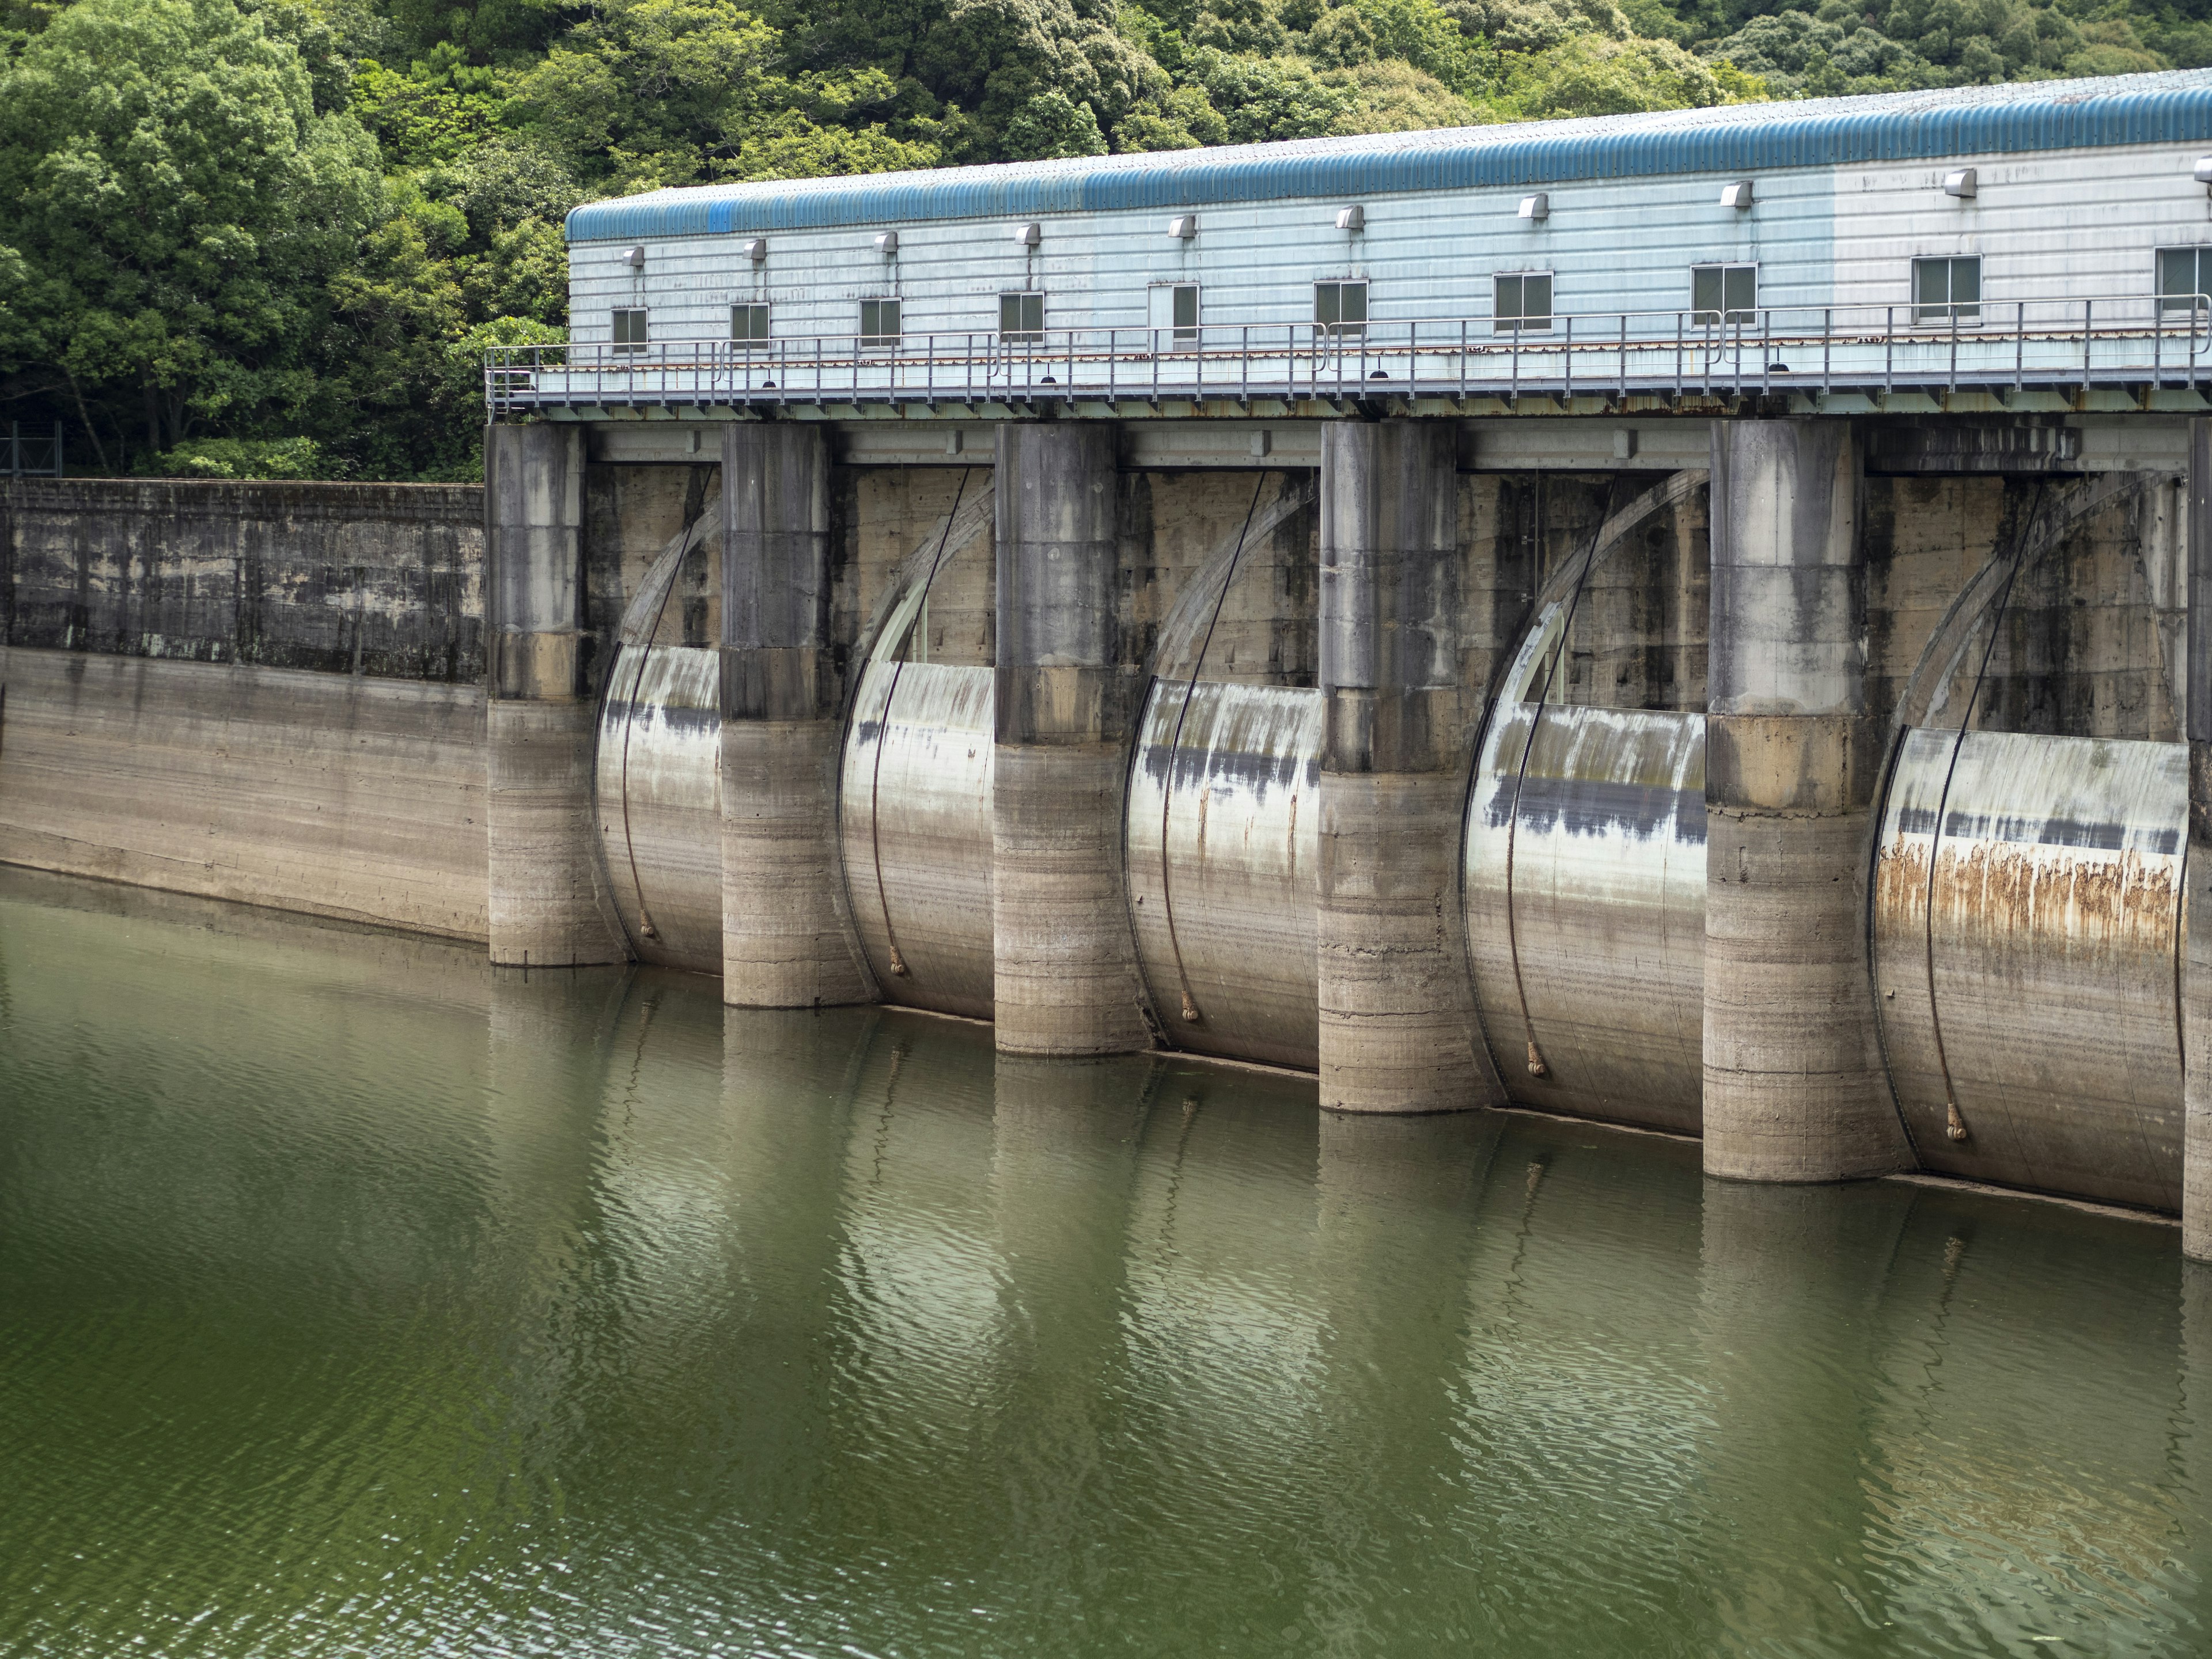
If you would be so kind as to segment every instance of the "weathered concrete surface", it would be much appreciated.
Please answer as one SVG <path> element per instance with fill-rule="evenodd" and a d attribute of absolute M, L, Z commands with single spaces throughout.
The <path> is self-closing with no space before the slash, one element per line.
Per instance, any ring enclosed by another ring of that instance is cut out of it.
<path fill-rule="evenodd" d="M 1980 675 L 1982 723 L 1990 728 L 2056 735 L 2179 741 L 2187 586 L 2178 481 L 2160 475 L 2071 527 L 2058 547 L 2023 572 L 2008 597 L 2007 617 L 1984 671 L 1979 650 L 1966 654 L 1952 694 L 1954 707 Z M 1861 534 L 1867 568 L 1865 700 L 1869 715 L 1884 723 L 1893 714 L 1933 632 L 1951 603 L 1999 550 L 2030 531 L 2038 512 L 2057 506 L 2069 481 L 1932 476 L 1868 478 Z"/>
<path fill-rule="evenodd" d="M 583 539 L 583 447 L 580 431 L 562 426 L 492 426 L 486 432 L 485 544 L 489 710 L 486 730 L 489 946 L 495 963 L 570 966 L 626 960 L 629 951 L 599 881 L 591 791 L 595 712 L 588 685 L 590 658 Z"/>
<path fill-rule="evenodd" d="M 582 545 L 583 459 L 580 432 L 562 426 L 489 426 L 485 439 L 484 532 L 489 687 L 494 698 L 568 700 L 584 693 L 582 654 L 586 587 Z"/>
<path fill-rule="evenodd" d="M 450 684 L 477 681 L 483 674 L 483 491 L 478 486 L 68 479 L 0 480 L 0 643 L 101 653 L 316 670 Z"/>
<path fill-rule="evenodd" d="M 1863 863 L 1877 741 L 1864 696 L 1864 568 L 1859 541 L 1860 459 L 1846 422 L 1802 421 L 1716 422 L 1712 455 L 1703 1127 L 1706 1172 L 1749 1181 L 1844 1180 L 1906 1166 L 1910 1156 L 1881 1065 L 1865 955 Z"/>
<path fill-rule="evenodd" d="M 495 963 L 533 967 L 569 967 L 625 961 L 629 955 L 613 907 L 603 886 L 590 793 L 597 710 L 588 702 L 491 699 L 487 709 L 489 945 Z"/>
<path fill-rule="evenodd" d="M 1127 748 L 1138 693 L 1131 641 L 1120 612 L 1115 430 L 1103 423 L 1002 424 L 996 437 L 997 664 L 993 799 L 994 990 L 997 1046 L 1010 1054 L 1081 1055 L 1129 1051 L 1150 1046 L 1152 1036 L 1127 913 L 1121 844 Z"/>
<path fill-rule="evenodd" d="M 1425 1113 L 1488 1103 L 1495 1098 L 1475 1041 L 1475 1015 L 1456 898 L 1456 857 L 1463 794 L 1461 765 L 1472 692 L 1461 676 L 1455 434 L 1436 424 L 1399 421 L 1332 425 L 1324 433 L 1320 516 L 1320 682 L 1324 701 L 1318 913 L 1320 1101 L 1326 1109 Z"/>
<path fill-rule="evenodd" d="M 2186 518 L 2187 592 L 2185 731 L 2189 756 L 2188 847 L 2185 868 L 2184 936 L 2181 1004 L 2184 1087 L 2183 1249 L 2186 1257 L 2212 1262 L 2212 420 L 2192 420 Z"/>
<path fill-rule="evenodd" d="M 488 940 L 485 702 L 480 688 L 15 647 L 0 653 L 5 724 L 0 724 L 0 861 L 481 942 Z"/>
<path fill-rule="evenodd" d="M 779 424 L 726 427 L 723 448 L 722 736 L 723 1000 L 741 1006 L 799 1007 L 874 1000 L 874 987 L 847 915 L 836 845 L 839 725 L 851 639 L 835 626 L 833 546 L 828 456 L 821 432 L 804 426 Z"/>

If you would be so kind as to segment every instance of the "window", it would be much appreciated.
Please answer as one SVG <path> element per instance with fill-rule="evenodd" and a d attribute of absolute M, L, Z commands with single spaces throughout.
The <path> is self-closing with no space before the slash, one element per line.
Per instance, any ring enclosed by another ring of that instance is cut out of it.
<path fill-rule="evenodd" d="M 2212 247 L 2160 248 L 2156 252 L 2157 293 L 2160 312 L 2203 312 L 2200 296 L 2212 299 Z"/>
<path fill-rule="evenodd" d="M 1319 282 L 1315 284 L 1314 320 L 1317 328 L 1327 333 L 1352 336 L 1363 335 L 1368 320 L 1368 283 L 1362 281 Z"/>
<path fill-rule="evenodd" d="M 1914 320 L 1917 324 L 1979 323 L 1980 263 L 1978 257 L 1952 258 L 1917 258 L 1912 261 Z"/>
<path fill-rule="evenodd" d="M 731 308 L 731 337 L 733 343 L 749 345 L 763 344 L 769 341 L 769 306 L 765 303 L 733 303 Z"/>
<path fill-rule="evenodd" d="M 1024 291 L 1000 294 L 999 332 L 1001 342 L 1033 343 L 1042 340 L 1044 295 L 1038 291 Z"/>
<path fill-rule="evenodd" d="M 1189 343 L 1199 338 L 1199 287 L 1194 284 L 1154 284 L 1148 291 L 1148 326 L 1158 331 L 1161 343 Z"/>
<path fill-rule="evenodd" d="M 1553 274 L 1549 272 L 1528 272 L 1494 276 L 1493 331 L 1504 332 L 1548 331 L 1552 325 Z"/>
<path fill-rule="evenodd" d="M 901 301 L 896 299 L 863 300 L 860 304 L 860 343 L 864 346 L 896 346 L 901 337 Z"/>
<path fill-rule="evenodd" d="M 1712 264 L 1692 266 L 1692 303 L 1694 322 L 1700 325 L 1747 324 L 1755 321 L 1758 268 L 1756 264 Z"/>
<path fill-rule="evenodd" d="M 647 342 L 647 312 L 643 309 L 617 308 L 612 313 L 612 333 L 613 350 L 618 354 L 642 352 Z"/>

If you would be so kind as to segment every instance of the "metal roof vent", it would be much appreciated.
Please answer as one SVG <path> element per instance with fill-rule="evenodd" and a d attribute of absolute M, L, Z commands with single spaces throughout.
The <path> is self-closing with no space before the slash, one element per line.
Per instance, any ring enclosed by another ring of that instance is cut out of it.
<path fill-rule="evenodd" d="M 2198 182 L 2212 186 L 2212 155 L 2206 155 L 2197 159 L 2194 165 L 2194 178 Z"/>
<path fill-rule="evenodd" d="M 1722 207 L 1741 210 L 1749 210 L 1754 204 L 1754 189 L 1753 180 L 1741 180 L 1724 185 L 1722 188 L 1719 199 Z"/>
<path fill-rule="evenodd" d="M 1041 225 L 1033 222 L 1022 225 L 1017 228 L 1014 234 L 1014 239 L 1019 246 L 1030 248 L 1037 247 L 1041 242 Z"/>
<path fill-rule="evenodd" d="M 1167 234 L 1172 238 L 1182 240 L 1189 240 L 1194 237 L 1197 227 L 1197 218 L 1194 214 L 1173 216 L 1169 222 Z"/>
<path fill-rule="evenodd" d="M 1523 221 L 1543 222 L 1548 219 L 1548 195 L 1545 192 L 1538 192 L 1521 198 L 1518 209 L 1518 217 Z"/>
<path fill-rule="evenodd" d="M 1335 216 L 1335 228 L 1340 231 L 1360 232 L 1364 230 L 1364 213 L 1363 205 L 1354 204 L 1341 208 Z"/>
<path fill-rule="evenodd" d="M 1943 176 L 1943 192 L 1951 197 L 1966 199 L 1974 198 L 1977 194 L 1977 172 L 1975 168 L 1968 167 L 1951 171 Z"/>
<path fill-rule="evenodd" d="M 746 258 L 754 264 L 764 263 L 768 252 L 768 245 L 764 237 L 748 240 L 744 246 Z"/>
<path fill-rule="evenodd" d="M 626 248 L 622 256 L 623 262 L 634 270 L 641 270 L 645 263 L 645 251 L 642 246 Z"/>
<path fill-rule="evenodd" d="M 874 246 L 879 253 L 888 257 L 896 255 L 899 250 L 899 234 L 896 229 L 878 234 L 874 239 Z"/>

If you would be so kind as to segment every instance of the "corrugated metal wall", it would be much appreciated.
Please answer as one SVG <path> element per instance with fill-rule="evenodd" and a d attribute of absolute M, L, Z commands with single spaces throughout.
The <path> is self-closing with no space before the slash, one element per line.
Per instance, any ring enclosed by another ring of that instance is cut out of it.
<path fill-rule="evenodd" d="M 570 221 L 572 330 L 580 342 L 611 341 L 613 308 L 646 307 L 654 342 L 727 340 L 732 302 L 767 301 L 779 338 L 854 333 L 861 299 L 899 297 L 904 332 L 995 332 L 1001 291 L 1042 289 L 1047 329 L 1147 326 L 1151 286 L 1196 282 L 1208 329 L 1310 323 L 1314 281 L 1366 277 L 1373 319 L 1489 319 L 1495 273 L 1550 270 L 1560 314 L 1686 308 L 1693 263 L 1758 263 L 1765 307 L 1905 306 L 1916 256 L 1981 254 L 1984 301 L 2149 294 L 2156 246 L 2212 242 L 2212 213 L 2192 164 L 2212 142 L 2212 72 L 2194 71 L 2043 88 L 1975 88 L 1879 99 L 1256 147 L 1236 150 L 672 192 L 580 209 Z M 1979 175 L 1972 199 L 1945 195 L 1942 174 L 1971 164 Z M 1748 176 L 1757 193 L 1747 211 L 1720 206 L 1721 186 Z M 1547 190 L 1550 217 L 1526 222 L 1516 210 L 1530 185 Z M 1166 234 L 1170 210 L 1195 209 L 1199 232 L 1187 241 Z M 1335 229 L 1337 209 L 1356 202 L 1365 210 L 1364 232 Z M 876 252 L 876 232 L 899 231 L 896 257 Z M 1017 227 L 1039 222 L 1040 246 L 1018 245 Z M 763 262 L 745 255 L 754 234 L 768 244 Z M 625 263 L 628 246 L 644 246 L 641 270 Z"/>

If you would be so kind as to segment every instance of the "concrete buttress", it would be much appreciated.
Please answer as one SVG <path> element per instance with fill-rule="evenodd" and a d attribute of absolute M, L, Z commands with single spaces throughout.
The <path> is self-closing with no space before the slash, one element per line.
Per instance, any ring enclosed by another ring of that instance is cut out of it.
<path fill-rule="evenodd" d="M 622 961 L 628 954 L 599 892 L 592 798 L 592 763 L 597 708 L 587 688 L 583 648 L 582 434 L 576 426 L 543 424 L 489 426 L 486 433 L 485 541 L 487 562 L 489 944 L 493 962 L 532 966 L 567 966 Z"/>
<path fill-rule="evenodd" d="M 1865 1176 L 1907 1166 L 1910 1152 L 1880 1061 L 1866 957 L 1864 868 L 1878 744 L 1865 699 L 1865 567 L 1859 538 L 1860 457 L 1854 431 L 1843 421 L 1717 421 L 1712 441 L 1705 954 L 1704 966 L 1704 1164 L 1709 1175 L 1753 1181 L 1820 1182 Z"/>
<path fill-rule="evenodd" d="M 1118 611 L 1116 434 L 1105 423 L 1055 422 L 1000 425 L 996 434 L 997 643 L 993 795 L 994 966 L 997 1047 L 1011 1054 L 1080 1055 L 1139 1050 L 1152 1042 L 1123 883 L 1121 828 L 1136 684 Z"/>
<path fill-rule="evenodd" d="M 2186 520 L 2185 735 L 2188 752 L 2188 848 L 2185 858 L 2182 1000 L 2184 1091 L 2183 1249 L 2186 1257 L 2212 1262 L 2212 419 L 2191 420 Z"/>
<path fill-rule="evenodd" d="M 1320 678 L 1325 722 L 1320 782 L 1320 868 L 1317 921 L 1320 1103 L 1329 1110 L 1430 1113 L 1488 1103 L 1487 1074 L 1474 1054 L 1475 1022 L 1455 874 L 1465 787 L 1462 748 L 1468 715 L 1459 664 L 1455 434 L 1445 422 L 1334 422 L 1323 429 L 1321 495 Z"/>
<path fill-rule="evenodd" d="M 875 991 L 842 911 L 835 838 L 842 676 L 833 631 L 829 458 L 820 428 L 788 423 L 734 423 L 724 428 L 721 688 L 723 1000 L 731 1006 L 801 1007 L 873 1001 Z"/>

